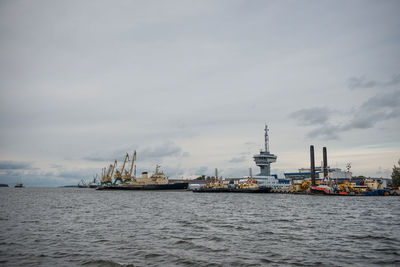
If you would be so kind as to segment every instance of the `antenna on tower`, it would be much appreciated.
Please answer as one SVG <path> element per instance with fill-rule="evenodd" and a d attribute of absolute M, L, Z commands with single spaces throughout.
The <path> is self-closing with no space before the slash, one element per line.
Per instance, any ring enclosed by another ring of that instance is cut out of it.
<path fill-rule="evenodd" d="M 265 128 L 265 152 L 269 153 L 269 140 L 268 131 L 268 127 L 266 123 Z"/>

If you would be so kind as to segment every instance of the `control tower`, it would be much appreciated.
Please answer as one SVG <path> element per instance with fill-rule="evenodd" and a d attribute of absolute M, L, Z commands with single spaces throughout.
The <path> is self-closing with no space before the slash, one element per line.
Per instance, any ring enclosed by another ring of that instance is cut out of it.
<path fill-rule="evenodd" d="M 273 154 L 270 153 L 269 148 L 269 147 L 268 126 L 266 124 L 265 129 L 265 151 L 261 150 L 259 154 L 253 156 L 253 157 L 255 161 L 256 165 L 260 167 L 260 174 L 257 175 L 259 176 L 270 176 L 270 164 L 276 162 L 277 158 L 277 156 Z"/>

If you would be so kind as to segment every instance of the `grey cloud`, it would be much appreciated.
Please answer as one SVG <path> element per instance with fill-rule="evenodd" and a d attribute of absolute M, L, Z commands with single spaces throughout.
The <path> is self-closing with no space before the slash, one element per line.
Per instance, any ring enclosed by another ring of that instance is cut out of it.
<path fill-rule="evenodd" d="M 82 159 L 90 161 L 112 161 L 116 158 L 115 157 L 109 156 L 104 156 L 97 154 L 93 154 L 95 155 L 91 155 L 83 157 Z"/>
<path fill-rule="evenodd" d="M 389 80 L 381 82 L 382 81 L 369 80 L 365 77 L 364 76 L 360 77 L 352 77 L 347 80 L 348 87 L 353 90 L 356 89 L 380 88 L 384 87 L 388 87 L 400 84 L 400 74 L 397 74 L 392 76 Z"/>
<path fill-rule="evenodd" d="M 31 163 L 25 162 L 7 161 L 0 161 L 0 170 L 8 170 L 25 169 L 30 169 L 32 168 Z"/>
<path fill-rule="evenodd" d="M 161 144 L 153 146 L 150 146 L 142 148 L 138 147 L 137 149 L 137 159 L 143 161 L 149 160 L 152 161 L 157 161 L 161 160 L 166 157 L 188 157 L 190 154 L 187 152 L 183 152 L 181 147 L 177 146 L 174 142 L 168 141 Z M 124 159 L 126 153 L 128 152 L 131 157 L 134 149 L 119 149 L 113 152 L 100 152 L 83 157 L 84 160 L 93 161 L 105 161 L 110 162 L 115 160 L 119 161 Z"/>
<path fill-rule="evenodd" d="M 400 84 L 400 74 L 396 74 L 398 75 L 393 75 L 391 80 L 386 83 L 386 86 L 392 86 Z"/>
<path fill-rule="evenodd" d="M 342 130 L 348 130 L 356 128 L 361 129 L 365 129 L 373 127 L 377 123 L 386 120 L 400 117 L 400 90 L 391 90 L 393 91 L 377 94 L 367 100 L 357 109 L 353 112 L 353 116 L 349 123 L 342 126 Z"/>
<path fill-rule="evenodd" d="M 311 108 L 301 109 L 291 113 L 288 117 L 295 119 L 300 123 L 298 124 L 307 125 L 322 124 L 328 121 L 330 117 L 333 112 L 327 108 L 323 107 L 314 107 L 316 108 Z"/>
<path fill-rule="evenodd" d="M 242 156 L 238 157 L 234 157 L 227 162 L 234 163 L 238 163 L 243 162 L 247 159 L 246 158 L 245 156 Z"/>
<path fill-rule="evenodd" d="M 339 139 L 339 135 L 338 135 L 340 128 L 340 126 L 330 125 L 323 125 L 309 132 L 307 135 L 308 138 L 314 138 L 319 137 L 326 140 Z"/>
<path fill-rule="evenodd" d="M 142 149 L 141 148 L 138 152 L 138 158 L 145 160 L 150 159 L 161 159 L 165 157 L 181 156 L 182 154 L 182 149 L 174 143 L 172 142 L 166 142 L 162 144 L 157 146 L 149 147 Z"/>
<path fill-rule="evenodd" d="M 119 149 L 113 152 L 100 152 L 96 153 L 86 156 L 85 155 L 82 159 L 90 161 L 108 162 L 112 162 L 115 160 L 119 161 L 124 159 L 124 158 L 127 152 L 130 156 L 132 155 L 134 150 L 132 149 Z"/>
<path fill-rule="evenodd" d="M 359 107 L 348 112 L 348 114 L 351 118 L 347 123 L 333 124 L 329 122 L 318 127 L 307 134 L 307 138 L 314 138 L 319 137 L 323 139 L 338 139 L 340 131 L 341 132 L 349 131 L 353 129 L 366 129 L 374 127 L 377 123 L 391 119 L 400 117 L 400 90 L 391 90 L 391 91 L 374 95 L 361 104 Z"/>
<path fill-rule="evenodd" d="M 361 108 L 365 109 L 372 108 L 377 108 L 381 109 L 386 108 L 395 108 L 400 106 L 400 89 L 397 89 L 392 91 L 383 93 L 376 94 L 376 95 L 370 98 L 361 105 Z"/>
<path fill-rule="evenodd" d="M 370 80 L 366 80 L 366 78 L 364 77 L 352 77 L 348 79 L 347 83 L 349 88 L 352 89 L 367 88 L 371 88 L 376 87 L 378 83 L 376 81 Z"/>

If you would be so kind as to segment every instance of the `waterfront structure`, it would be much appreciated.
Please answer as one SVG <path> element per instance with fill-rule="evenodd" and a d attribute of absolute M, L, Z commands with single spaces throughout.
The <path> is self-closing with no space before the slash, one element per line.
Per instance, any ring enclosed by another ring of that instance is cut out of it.
<path fill-rule="evenodd" d="M 267 125 L 265 125 L 265 151 L 261 150 L 260 153 L 253 156 L 255 162 L 258 167 L 260 167 L 260 173 L 253 177 L 258 183 L 260 187 L 279 188 L 284 189 L 289 188 L 290 180 L 286 179 L 280 179 L 275 175 L 271 175 L 270 164 L 276 162 L 277 156 L 271 153 L 269 149 L 269 137 L 268 132 L 269 130 Z"/>
<path fill-rule="evenodd" d="M 344 171 L 339 168 L 331 168 L 327 165 L 327 177 L 331 179 L 346 180 L 351 180 L 353 174 L 349 171 Z M 311 169 L 309 168 L 301 168 L 297 170 L 299 171 L 298 172 L 284 173 L 286 179 L 289 179 L 293 181 L 296 180 L 301 180 L 310 179 L 311 177 Z M 322 180 L 324 177 L 323 166 L 319 166 L 321 167 L 315 167 L 315 174 L 317 178 L 318 179 Z"/>
<path fill-rule="evenodd" d="M 260 174 L 257 175 L 259 176 L 270 176 L 270 164 L 276 162 L 277 158 L 277 156 L 273 154 L 270 153 L 269 148 L 269 142 L 268 127 L 269 126 L 265 125 L 265 151 L 261 150 L 259 154 L 255 155 L 253 157 L 255 161 L 256 165 L 260 167 Z"/>

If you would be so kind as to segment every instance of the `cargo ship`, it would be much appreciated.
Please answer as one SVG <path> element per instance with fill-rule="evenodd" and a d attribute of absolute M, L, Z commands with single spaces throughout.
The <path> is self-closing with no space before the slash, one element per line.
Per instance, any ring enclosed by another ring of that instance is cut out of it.
<path fill-rule="evenodd" d="M 123 164 L 121 170 L 116 170 L 114 175 L 114 172 L 118 161 L 114 161 L 114 165 L 110 165 L 108 172 L 104 170 L 102 179 L 101 180 L 101 185 L 96 188 L 96 190 L 183 190 L 188 188 L 189 184 L 188 182 L 178 182 L 170 183 L 167 177 L 159 169 L 161 165 L 156 165 L 155 171 L 150 177 L 147 172 L 143 172 L 139 178 L 132 174 L 133 169 L 136 158 L 136 150 L 133 155 L 132 160 L 130 171 L 124 170 L 126 162 L 129 161 L 129 154 L 127 153 Z"/>

